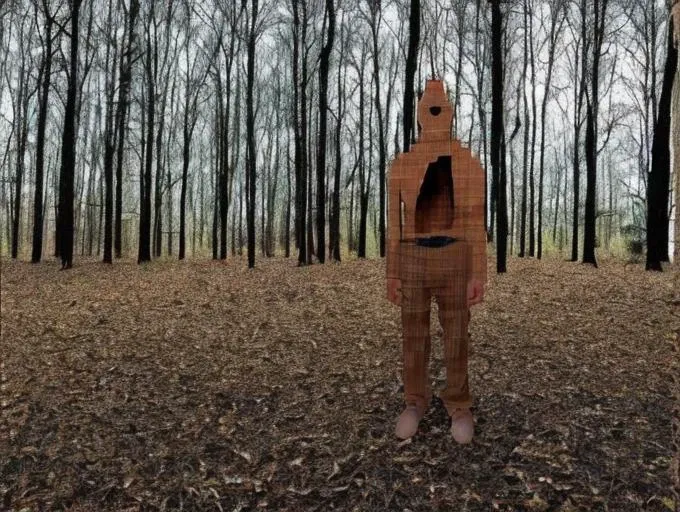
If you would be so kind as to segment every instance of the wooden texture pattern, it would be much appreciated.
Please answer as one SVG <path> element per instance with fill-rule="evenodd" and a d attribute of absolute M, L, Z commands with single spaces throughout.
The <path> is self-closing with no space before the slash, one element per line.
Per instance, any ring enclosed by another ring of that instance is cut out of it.
<path fill-rule="evenodd" d="M 430 310 L 432 297 L 437 301 L 440 321 L 443 331 L 444 358 L 446 369 L 446 386 L 440 396 L 450 416 L 457 408 L 470 408 L 471 402 L 468 382 L 469 314 L 466 285 L 474 278 L 486 283 L 486 235 L 484 221 L 485 177 L 479 161 L 457 140 L 449 136 L 454 113 L 440 80 L 429 80 L 418 106 L 419 139 L 409 153 L 398 155 L 392 164 L 389 179 L 387 257 L 387 278 L 401 281 L 401 300 L 404 398 L 407 405 L 415 405 L 422 416 L 429 404 L 431 396 L 428 370 L 430 355 Z M 416 244 L 416 239 L 443 236 L 456 238 L 456 242 L 440 247 L 426 247 Z"/>
<path fill-rule="evenodd" d="M 472 247 L 473 263 L 472 276 L 486 283 L 486 235 L 484 223 L 484 173 L 478 159 L 456 139 L 450 140 L 450 127 L 453 116 L 453 111 L 444 92 L 442 81 L 429 80 L 418 108 L 419 123 L 421 130 L 419 140 L 408 153 L 398 155 L 392 163 L 389 177 L 387 278 L 400 278 L 400 256 L 404 243 L 411 243 L 417 237 L 449 236 L 461 239 Z M 451 217 L 444 208 L 431 207 L 430 219 L 416 223 L 416 208 L 421 189 L 429 166 L 436 163 L 441 157 L 450 157 L 453 188 L 453 208 Z M 430 111 L 432 107 L 442 109 L 436 117 Z"/>

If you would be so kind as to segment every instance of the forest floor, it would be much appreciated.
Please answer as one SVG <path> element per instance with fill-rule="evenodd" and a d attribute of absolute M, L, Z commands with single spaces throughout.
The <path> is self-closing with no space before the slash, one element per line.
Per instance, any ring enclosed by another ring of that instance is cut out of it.
<path fill-rule="evenodd" d="M 402 443 L 393 436 L 394 422 L 402 408 L 399 310 L 384 299 L 384 262 L 359 260 L 300 268 L 290 259 L 259 260 L 251 272 L 239 258 L 220 263 L 210 261 L 160 262 L 139 266 L 128 260 L 109 267 L 94 261 L 78 261 L 72 270 L 60 272 L 56 263 L 2 262 L 0 372 L 0 510 L 103 510 L 455 511 L 669 511 L 679 504 L 672 485 L 680 434 L 672 429 L 673 407 L 679 408 L 680 290 L 677 272 L 646 273 L 641 266 L 604 261 L 597 268 L 555 260 L 510 260 L 508 274 L 496 275 L 490 259 L 486 302 L 472 311 L 470 377 L 477 431 L 472 445 L 458 446 L 450 436 L 446 412 L 437 397 L 413 439 Z M 438 389 L 443 383 L 440 331 L 433 312 L 433 359 L 430 371 Z"/>

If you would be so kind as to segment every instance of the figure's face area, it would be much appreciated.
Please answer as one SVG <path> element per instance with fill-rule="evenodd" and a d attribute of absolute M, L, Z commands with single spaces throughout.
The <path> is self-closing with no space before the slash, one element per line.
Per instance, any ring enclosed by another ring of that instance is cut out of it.
<path fill-rule="evenodd" d="M 453 117 L 453 109 L 444 90 L 443 83 L 441 80 L 428 80 L 423 94 L 418 104 L 418 123 L 421 129 L 419 141 L 450 140 L 450 129 Z"/>

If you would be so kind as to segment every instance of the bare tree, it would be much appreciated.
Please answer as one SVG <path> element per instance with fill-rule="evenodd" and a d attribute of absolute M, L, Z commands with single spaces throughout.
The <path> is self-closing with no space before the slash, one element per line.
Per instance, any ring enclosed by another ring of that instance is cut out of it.
<path fill-rule="evenodd" d="M 316 219 L 317 235 L 317 256 L 321 264 L 325 262 L 325 221 L 326 207 L 325 201 L 326 195 L 326 148 L 328 105 L 328 80 L 330 60 L 335 34 L 335 11 L 334 0 L 326 0 L 326 8 L 327 30 L 326 41 L 321 51 L 319 73 L 319 122 L 316 169 L 317 173 L 317 215 Z"/>
<path fill-rule="evenodd" d="M 409 36 L 408 53 L 406 61 L 404 89 L 403 110 L 403 153 L 409 152 L 411 141 L 415 139 L 415 134 L 413 133 L 415 101 L 414 92 L 414 85 L 418 51 L 420 39 L 420 0 L 410 0 Z"/>
<path fill-rule="evenodd" d="M 44 216 L 43 201 L 45 141 L 45 137 L 49 104 L 49 95 L 52 71 L 52 61 L 54 54 L 54 44 L 55 37 L 52 32 L 54 21 L 54 16 L 50 11 L 47 0 L 42 0 L 41 6 L 44 19 L 44 31 L 40 36 L 43 46 L 43 56 L 40 68 L 39 77 L 41 81 L 40 100 L 37 125 L 35 185 L 34 202 L 33 229 L 32 262 L 36 263 L 41 260 L 43 243 L 43 232 Z M 36 18 L 38 10 L 38 3 L 35 4 Z"/>
<path fill-rule="evenodd" d="M 137 59 L 135 38 L 136 30 L 136 22 L 140 7 L 138 0 L 131 0 L 129 9 L 125 7 L 125 2 L 120 3 L 124 10 L 125 18 L 126 44 L 121 52 L 118 93 L 118 101 L 116 109 L 116 124 L 117 142 L 116 165 L 116 187 L 114 233 L 114 252 L 116 258 L 120 258 L 122 254 L 122 218 L 123 164 L 124 150 L 127 128 L 127 119 L 129 108 L 129 94 L 132 77 L 132 64 Z"/>
<path fill-rule="evenodd" d="M 597 267 L 595 255 L 596 235 L 595 229 L 596 213 L 597 150 L 598 146 L 599 83 L 600 75 L 600 63 L 602 55 L 602 48 L 605 36 L 606 23 L 609 0 L 594 0 L 593 10 L 594 14 L 594 25 L 592 63 L 590 81 L 590 94 L 586 96 L 587 101 L 586 110 L 586 130 L 585 141 L 587 180 L 585 208 L 584 240 L 583 263 L 589 263 Z"/>
<path fill-rule="evenodd" d="M 112 249 L 113 209 L 113 160 L 115 148 L 114 117 L 114 98 L 115 92 L 114 85 L 116 78 L 115 72 L 116 68 L 116 55 L 117 47 L 113 33 L 113 6 L 111 1 L 108 8 L 108 18 L 106 30 L 106 48 L 105 71 L 107 75 L 106 100 L 106 115 L 104 135 L 104 161 L 105 195 L 104 250 L 103 263 L 112 263 L 113 259 Z"/>
<path fill-rule="evenodd" d="M 668 261 L 669 203 L 670 177 L 670 135 L 672 91 L 678 63 L 678 51 L 674 44 L 673 17 L 669 15 L 666 62 L 658 111 L 659 115 L 656 122 L 652 147 L 652 163 L 648 181 L 647 216 L 647 247 L 646 270 L 662 271 L 661 261 Z"/>
<path fill-rule="evenodd" d="M 541 110 L 540 160 L 539 169 L 538 215 L 538 223 L 537 258 L 542 258 L 543 242 L 543 188 L 545 169 L 545 161 L 546 145 L 545 141 L 547 108 L 550 97 L 553 71 L 558 39 L 564 25 L 566 14 L 565 10 L 566 4 L 566 0 L 558 0 L 550 4 L 550 27 L 547 41 L 548 47 L 548 67 L 545 82 Z"/>
<path fill-rule="evenodd" d="M 508 223 L 507 217 L 506 180 L 503 163 L 505 158 L 503 154 L 504 150 L 503 95 L 503 74 L 502 51 L 503 23 L 499 0 L 490 0 L 492 15 L 491 41 L 492 47 L 492 115 L 491 138 L 491 156 L 494 179 L 497 184 L 496 188 L 497 194 L 497 238 L 496 242 L 497 252 L 497 272 L 502 273 L 506 272 L 507 239 Z"/>
<path fill-rule="evenodd" d="M 78 86 L 78 55 L 79 19 L 81 0 L 69 0 L 71 24 L 70 37 L 70 63 L 68 77 L 68 85 L 62 141 L 62 160 L 60 178 L 59 208 L 58 212 L 59 252 L 62 263 L 62 269 L 68 269 L 72 267 L 73 261 L 74 237 L 74 176 L 76 156 L 76 105 Z"/>
<path fill-rule="evenodd" d="M 184 1 L 185 40 L 184 48 L 185 56 L 185 86 L 184 103 L 183 126 L 182 130 L 183 140 L 182 152 L 183 158 L 180 199 L 179 260 L 184 259 L 186 250 L 186 198 L 189 175 L 189 169 L 191 150 L 191 144 L 199 113 L 197 107 L 201 86 L 204 82 L 209 70 L 207 66 L 201 69 L 202 63 L 199 55 L 194 55 L 193 62 L 190 57 L 190 41 L 197 35 L 196 26 L 192 24 L 192 7 L 188 0 Z"/>

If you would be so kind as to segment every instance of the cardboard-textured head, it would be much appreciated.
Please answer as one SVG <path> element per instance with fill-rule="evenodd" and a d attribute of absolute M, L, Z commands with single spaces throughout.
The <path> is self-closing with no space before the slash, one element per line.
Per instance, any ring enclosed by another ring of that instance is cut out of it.
<path fill-rule="evenodd" d="M 444 85 L 442 80 L 427 80 L 424 92 L 418 104 L 418 123 L 421 129 L 418 141 L 427 141 L 450 140 L 450 130 L 453 118 L 453 109 L 444 90 Z"/>

